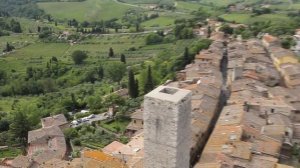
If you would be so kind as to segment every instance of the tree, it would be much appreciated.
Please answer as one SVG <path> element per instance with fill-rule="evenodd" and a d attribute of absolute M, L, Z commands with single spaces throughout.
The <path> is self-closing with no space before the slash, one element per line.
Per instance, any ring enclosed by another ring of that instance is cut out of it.
<path fill-rule="evenodd" d="M 212 26 L 208 26 L 208 33 L 207 31 L 208 35 L 207 33 L 207 38 L 210 38 L 212 32 L 211 27 Z"/>
<path fill-rule="evenodd" d="M 71 93 L 71 99 L 72 105 L 72 109 L 76 109 L 79 105 L 79 104 L 76 99 L 75 96 L 75 94 L 73 93 Z"/>
<path fill-rule="evenodd" d="M 7 120 L 3 119 L 1 120 L 0 121 L 0 132 L 7 131 L 9 130 L 9 122 Z"/>
<path fill-rule="evenodd" d="M 15 47 L 11 45 L 7 42 L 6 47 L 3 51 L 4 52 L 10 52 L 15 49 Z"/>
<path fill-rule="evenodd" d="M 134 74 L 132 70 L 130 69 L 129 68 L 128 75 L 128 89 L 130 97 L 134 98 L 138 97 L 138 86 L 134 77 Z"/>
<path fill-rule="evenodd" d="M 6 71 L 2 70 L 0 70 L 0 85 L 3 84 L 5 84 L 7 79 L 7 75 Z"/>
<path fill-rule="evenodd" d="M 121 54 L 121 56 L 120 61 L 126 64 L 126 58 L 124 54 Z"/>
<path fill-rule="evenodd" d="M 104 102 L 103 100 L 103 105 L 107 107 L 113 107 L 111 106 L 115 107 L 116 105 L 123 106 L 125 102 L 125 99 L 119 95 L 117 94 L 112 93 L 105 97 Z"/>
<path fill-rule="evenodd" d="M 94 70 L 90 70 L 86 72 L 85 75 L 85 79 L 83 79 L 87 82 L 95 83 L 95 82 L 97 79 L 96 74 L 97 76 L 97 72 Z"/>
<path fill-rule="evenodd" d="M 97 110 L 102 108 L 102 104 L 101 101 L 102 103 L 102 98 L 99 96 L 90 96 L 87 100 L 87 104 L 90 109 L 93 110 Z"/>
<path fill-rule="evenodd" d="M 137 78 L 135 81 L 136 92 L 137 98 L 139 95 L 139 82 Z"/>
<path fill-rule="evenodd" d="M 74 51 L 72 54 L 72 58 L 75 64 L 78 64 L 76 65 L 82 64 L 84 60 L 88 57 L 86 53 L 82 51 L 78 50 Z"/>
<path fill-rule="evenodd" d="M 138 21 L 135 25 L 135 31 L 138 32 L 140 31 L 140 23 Z"/>
<path fill-rule="evenodd" d="M 152 74 L 151 66 L 149 64 L 146 76 L 146 80 L 144 86 L 144 93 L 147 93 L 154 89 L 154 85 L 153 81 Z"/>
<path fill-rule="evenodd" d="M 102 80 L 104 76 L 104 70 L 102 66 L 102 65 L 98 67 L 97 72 L 99 79 Z"/>
<path fill-rule="evenodd" d="M 13 118 L 10 125 L 10 130 L 15 139 L 20 142 L 24 145 L 28 144 L 27 143 L 27 135 L 29 130 L 30 132 L 30 124 L 28 118 L 24 112 L 18 111 L 14 113 Z"/>
<path fill-rule="evenodd" d="M 107 79 L 108 78 L 112 79 L 114 81 L 119 83 L 125 74 L 126 70 L 126 68 L 125 64 L 124 64 L 120 62 L 114 62 L 106 64 L 105 69 Z"/>
<path fill-rule="evenodd" d="M 146 44 L 149 45 L 161 43 L 163 41 L 163 37 L 162 37 L 156 33 L 153 33 L 149 34 L 146 38 Z"/>
<path fill-rule="evenodd" d="M 188 47 L 185 47 L 185 49 L 183 57 L 184 60 L 183 61 L 184 66 L 185 66 L 190 63 L 190 58 L 189 51 Z"/>
<path fill-rule="evenodd" d="M 296 43 L 292 37 L 287 37 L 283 39 L 281 43 L 281 46 L 286 49 L 290 49 L 292 46 L 296 45 Z"/>
<path fill-rule="evenodd" d="M 220 31 L 222 31 L 227 34 L 233 34 L 234 29 L 228 25 L 227 24 L 223 25 L 220 29 Z"/>
<path fill-rule="evenodd" d="M 108 56 L 109 54 L 109 57 L 114 57 L 114 52 L 112 47 L 110 47 L 109 52 Z"/>
<path fill-rule="evenodd" d="M 21 33 L 22 31 L 20 23 L 16 21 L 13 19 L 12 18 L 10 25 L 11 23 L 10 28 L 11 26 L 11 31 L 15 32 L 16 33 Z"/>
<path fill-rule="evenodd" d="M 69 140 L 77 137 L 78 135 L 78 133 L 76 129 L 74 128 L 67 128 L 64 130 L 64 134 L 67 140 L 68 139 Z"/>

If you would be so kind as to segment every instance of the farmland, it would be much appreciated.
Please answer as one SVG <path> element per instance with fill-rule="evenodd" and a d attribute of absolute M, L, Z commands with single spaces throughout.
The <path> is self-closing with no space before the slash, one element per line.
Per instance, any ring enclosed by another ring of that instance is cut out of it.
<path fill-rule="evenodd" d="M 118 18 L 120 19 L 125 14 L 128 9 L 133 8 L 133 7 L 126 5 L 121 4 L 111 0 L 86 0 L 88 1 L 78 2 L 48 2 L 38 3 L 38 6 L 42 9 L 56 18 L 64 20 L 65 19 L 70 19 L 74 18 L 80 21 L 85 21 L 83 20 L 91 21 L 110 20 L 108 19 Z"/>
<path fill-rule="evenodd" d="M 232 13 L 228 14 L 224 14 L 220 16 L 222 18 L 226 20 L 227 21 L 239 23 L 249 24 L 254 22 L 265 21 L 267 20 L 273 22 L 277 22 L 279 23 L 284 21 L 285 22 L 291 22 L 290 18 L 286 17 L 288 16 L 284 14 L 267 14 L 256 16 L 251 15 L 253 14 L 247 13 Z"/>
<path fill-rule="evenodd" d="M 108 57 L 108 51 L 111 46 L 117 55 L 116 58 L 109 59 L 119 61 L 119 55 L 122 53 L 126 55 L 128 62 L 140 62 L 151 57 L 156 56 L 160 52 L 167 48 L 173 47 L 177 48 L 176 45 L 171 44 L 167 44 L 150 46 L 145 45 L 144 35 L 119 35 L 117 36 L 105 36 L 89 37 L 85 40 L 78 44 L 70 45 L 66 43 L 35 43 L 4 56 L 0 60 L 0 68 L 9 71 L 13 70 L 17 72 L 25 73 L 26 68 L 30 66 L 37 67 L 44 67 L 51 57 L 55 56 L 62 62 L 66 64 L 73 64 L 71 57 L 71 53 L 76 50 L 80 50 L 87 51 L 89 56 L 85 63 L 92 64 Z M 9 35 L 4 41 L 12 42 L 19 39 L 17 38 L 11 38 L 11 40 Z M 21 38 L 29 43 L 31 39 L 32 44 L 34 39 L 26 36 Z M 2 49 L 6 43 L 1 43 Z M 14 44 L 18 42 L 12 43 Z"/>

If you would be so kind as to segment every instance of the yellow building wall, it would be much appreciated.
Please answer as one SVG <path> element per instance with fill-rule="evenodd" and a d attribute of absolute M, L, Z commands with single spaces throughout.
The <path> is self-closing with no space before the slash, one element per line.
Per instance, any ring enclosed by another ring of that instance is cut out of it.
<path fill-rule="evenodd" d="M 298 59 L 294 56 L 282 56 L 284 57 L 277 58 L 274 60 L 274 64 L 277 69 L 280 70 L 280 66 L 281 64 L 290 63 L 298 63 Z"/>

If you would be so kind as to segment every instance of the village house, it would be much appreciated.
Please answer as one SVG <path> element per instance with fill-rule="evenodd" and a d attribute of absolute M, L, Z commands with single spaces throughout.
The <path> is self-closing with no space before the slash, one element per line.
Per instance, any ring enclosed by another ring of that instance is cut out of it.
<path fill-rule="evenodd" d="M 216 31 L 220 28 L 219 27 L 223 26 L 222 25 L 222 22 L 216 21 L 218 20 L 207 19 L 206 22 L 207 20 L 207 25 L 211 27 L 212 32 L 214 32 L 214 34 L 218 34 L 219 32 Z M 223 33 L 222 31 L 221 33 Z M 224 37 L 224 34 L 223 35 Z"/>
<path fill-rule="evenodd" d="M 143 120 L 143 109 L 138 109 L 133 113 L 131 115 L 131 121 L 127 127 L 125 133 L 127 135 L 131 137 L 132 136 L 136 133 L 142 130 L 143 128 L 144 123 Z"/>
<path fill-rule="evenodd" d="M 225 39 L 225 34 L 222 32 L 213 32 L 210 37 L 211 40 L 216 41 L 224 41 Z M 220 28 L 221 27 L 216 27 L 216 29 Z"/>
<path fill-rule="evenodd" d="M 57 115 L 44 118 L 41 119 L 41 123 L 43 128 L 45 127 L 56 126 L 60 127 L 60 129 L 70 128 L 69 127 L 69 126 L 68 122 L 63 114 L 59 114 Z"/>
<path fill-rule="evenodd" d="M 268 119 L 274 121 L 274 125 L 266 125 L 265 119 L 258 116 L 257 113 L 250 111 L 246 112 L 241 104 L 237 104 L 235 105 L 230 105 L 225 107 L 222 112 L 214 130 L 205 147 L 201 157 L 200 162 L 195 165 L 195 168 L 200 168 L 211 165 L 219 166 L 218 164 L 229 167 L 273 168 L 277 164 L 279 155 L 282 149 L 282 143 L 284 143 L 285 128 L 290 128 L 289 119 L 281 120 L 282 117 L 278 116 L 273 116 Z M 280 140 L 272 139 L 275 137 L 280 137 Z M 276 128 L 279 129 L 276 133 Z"/>
<path fill-rule="evenodd" d="M 129 168 L 125 163 L 123 160 L 117 158 L 107 154 L 99 150 L 83 149 L 81 152 L 81 157 L 79 158 L 75 158 L 69 161 L 58 159 L 55 158 L 48 161 L 46 161 L 40 165 L 38 166 L 41 168 L 92 168 Z M 137 167 L 135 168 L 139 168 L 141 167 Z"/>
<path fill-rule="evenodd" d="M 296 45 L 292 47 L 292 48 L 297 55 L 300 55 L 300 29 L 296 29 L 295 32 L 294 37 L 293 35 L 295 42 L 296 40 Z"/>
<path fill-rule="evenodd" d="M 29 158 L 33 158 L 34 162 L 38 164 L 39 165 L 45 162 L 54 158 L 60 159 L 64 159 L 67 149 L 65 138 L 63 133 L 59 127 L 55 126 L 50 126 L 52 127 L 47 127 L 36 130 L 30 131 L 28 133 L 28 156 Z"/>
<path fill-rule="evenodd" d="M 211 64 L 213 63 L 209 63 L 197 62 L 196 63 L 187 65 L 185 69 L 179 72 L 181 75 L 181 79 L 184 80 L 199 80 L 199 78 L 204 77 L 211 76 L 215 76 L 215 74 L 219 72 L 219 68 Z"/>
<path fill-rule="evenodd" d="M 142 166 L 144 154 L 144 137 L 143 132 L 142 132 L 131 138 L 131 139 L 127 144 L 123 144 L 116 141 L 115 141 L 103 148 L 103 152 L 113 157 L 117 158 L 121 160 L 130 168 L 140 168 L 144 167 Z"/>
<path fill-rule="evenodd" d="M 294 88 L 298 86 L 300 86 L 300 64 L 294 64 L 289 63 L 285 64 L 282 64 L 280 67 L 281 73 L 284 79 L 285 85 L 290 88 Z"/>
<path fill-rule="evenodd" d="M 67 147 L 64 135 L 62 129 L 69 127 L 67 120 L 63 114 L 53 116 L 44 118 L 41 118 L 42 128 L 34 130 L 28 132 L 28 143 L 27 156 L 20 156 L 11 161 L 11 166 L 16 167 L 12 165 L 17 165 L 22 162 L 27 165 L 31 165 L 27 167 L 38 167 L 45 163 L 45 162 L 49 161 L 53 159 L 63 160 L 65 157 L 67 151 Z"/>
<path fill-rule="evenodd" d="M 300 121 L 300 95 L 298 94 L 300 90 L 296 89 L 286 88 L 279 86 L 275 87 L 268 90 L 268 95 L 270 98 L 279 100 L 283 101 L 291 106 L 296 110 L 293 111 L 295 112 L 291 114 L 290 119 L 291 119 L 293 123 L 299 123 Z"/>
<path fill-rule="evenodd" d="M 220 65 L 220 61 L 222 58 L 222 54 L 218 53 L 215 52 L 217 51 L 205 50 L 203 51 L 202 51 L 198 54 L 195 56 L 195 61 L 196 65 L 198 63 L 207 63 L 212 64 L 217 67 L 221 66 Z"/>
<path fill-rule="evenodd" d="M 200 28 L 195 28 L 193 29 L 193 33 L 197 36 L 205 38 L 208 36 L 208 28 L 206 27 L 198 27 Z"/>
<path fill-rule="evenodd" d="M 292 155 L 291 151 L 295 142 L 300 142 L 300 127 L 297 123 L 299 118 L 300 101 L 299 96 L 296 92 L 298 88 L 291 89 L 279 87 L 273 87 L 279 83 L 280 77 L 267 53 L 262 46 L 261 42 L 257 40 L 249 40 L 245 42 L 240 41 L 228 44 L 228 77 L 232 78 L 229 85 L 230 95 L 227 105 L 223 109 L 212 133 L 208 141 L 205 146 L 199 161 L 194 167 L 197 168 L 239 167 L 244 168 L 269 168 L 284 167 L 285 165 L 278 164 L 279 160 L 290 159 Z M 267 45 L 271 46 L 277 45 L 275 41 Z M 291 165 L 286 167 L 292 168 Z"/>
<path fill-rule="evenodd" d="M 282 64 L 291 63 L 298 63 L 299 60 L 295 54 L 295 53 L 290 50 L 281 48 L 279 47 L 273 47 L 269 49 L 269 52 L 274 64 L 278 71 L 280 71 L 280 67 Z"/>
<path fill-rule="evenodd" d="M 264 46 L 268 48 L 271 47 L 279 47 L 281 43 L 280 42 L 279 38 L 276 37 L 268 34 L 265 34 L 262 38 L 262 42 Z"/>

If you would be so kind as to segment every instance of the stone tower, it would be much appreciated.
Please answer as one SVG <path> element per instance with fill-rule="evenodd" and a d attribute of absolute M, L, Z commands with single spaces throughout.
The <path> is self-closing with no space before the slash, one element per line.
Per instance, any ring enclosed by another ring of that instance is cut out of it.
<path fill-rule="evenodd" d="M 191 91 L 171 87 L 161 86 L 145 95 L 144 106 L 144 148 L 145 152 L 144 159 L 144 168 L 189 168 L 191 139 L 191 95 Z"/>

